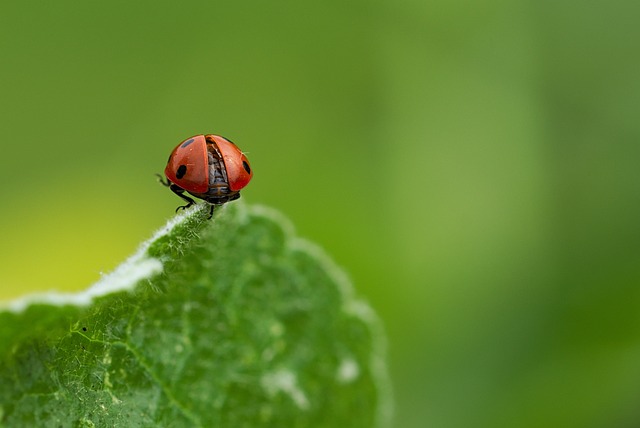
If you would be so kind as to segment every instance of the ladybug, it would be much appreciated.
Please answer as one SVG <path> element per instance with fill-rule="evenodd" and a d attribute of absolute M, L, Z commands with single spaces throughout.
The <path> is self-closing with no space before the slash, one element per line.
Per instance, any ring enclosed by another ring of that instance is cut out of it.
<path fill-rule="evenodd" d="M 210 135 L 197 135 L 183 141 L 175 147 L 170 156 L 165 170 L 166 182 L 160 176 L 160 182 L 188 203 L 175 209 L 186 209 L 196 202 L 184 194 L 186 192 L 211 204 L 209 219 L 212 217 L 215 206 L 238 199 L 240 195 L 240 191 L 248 184 L 253 175 L 248 159 L 240 149 L 231 141 L 221 136 L 208 134 Z"/>

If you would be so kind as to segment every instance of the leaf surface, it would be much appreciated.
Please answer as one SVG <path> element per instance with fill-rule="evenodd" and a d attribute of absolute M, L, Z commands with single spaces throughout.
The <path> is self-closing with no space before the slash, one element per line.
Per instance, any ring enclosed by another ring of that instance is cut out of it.
<path fill-rule="evenodd" d="M 294 236 L 291 226 L 281 215 L 267 208 L 234 203 L 219 209 L 212 220 L 206 220 L 207 209 L 199 206 L 173 219 L 125 263 L 81 294 L 48 293 L 11 302 L 0 312 L 0 426 L 75 426 L 304 427 L 381 427 L 389 422 L 390 397 L 384 360 L 383 338 L 377 319 L 368 306 L 355 298 L 346 276 L 317 247 Z"/>

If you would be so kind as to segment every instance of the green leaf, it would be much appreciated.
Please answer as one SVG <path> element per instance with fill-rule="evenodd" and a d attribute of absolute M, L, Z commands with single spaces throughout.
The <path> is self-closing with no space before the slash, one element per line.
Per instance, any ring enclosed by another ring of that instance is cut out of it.
<path fill-rule="evenodd" d="M 212 221 L 206 219 L 208 210 L 198 206 L 173 219 L 125 263 L 81 294 L 48 293 L 11 302 L 0 313 L 0 427 L 48 426 L 73 427 L 79 426 L 298 427 L 363 427 L 386 426 L 389 421 L 390 397 L 385 368 L 381 328 L 369 307 L 355 298 L 347 278 L 316 246 L 293 236 L 290 224 L 270 209 L 235 203 L 218 210 Z"/>

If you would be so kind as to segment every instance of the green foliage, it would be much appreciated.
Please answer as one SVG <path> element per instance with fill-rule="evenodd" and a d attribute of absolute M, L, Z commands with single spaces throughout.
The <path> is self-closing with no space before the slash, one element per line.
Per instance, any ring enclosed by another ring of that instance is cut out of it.
<path fill-rule="evenodd" d="M 268 209 L 235 203 L 219 210 L 210 222 L 199 206 L 174 219 L 120 268 L 80 295 L 48 294 L 15 302 L 0 313 L 0 426 L 81 426 L 362 427 L 382 426 L 388 423 L 389 396 L 383 359 L 381 332 L 369 307 L 355 299 L 344 276 L 315 246 L 293 237 L 289 225 Z"/>

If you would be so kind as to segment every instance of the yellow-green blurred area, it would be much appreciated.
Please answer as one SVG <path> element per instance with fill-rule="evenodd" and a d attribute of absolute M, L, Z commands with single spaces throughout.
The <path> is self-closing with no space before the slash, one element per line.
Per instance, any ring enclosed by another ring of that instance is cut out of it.
<path fill-rule="evenodd" d="M 48 289 L 81 290 L 112 269 L 167 220 L 182 201 L 155 181 L 174 145 L 197 133 L 219 133 L 235 141 L 249 156 L 256 176 L 242 194 L 244 201 L 277 207 L 294 221 L 299 234 L 319 243 L 348 271 L 360 295 L 369 300 L 385 322 L 396 405 L 395 428 L 540 427 L 640 427 L 640 5 L 639 1 L 473 1 L 367 1 L 195 2 L 65 1 L 55 2 L 3 2 L 0 6 L 0 155 L 1 201 L 0 299 Z"/>

